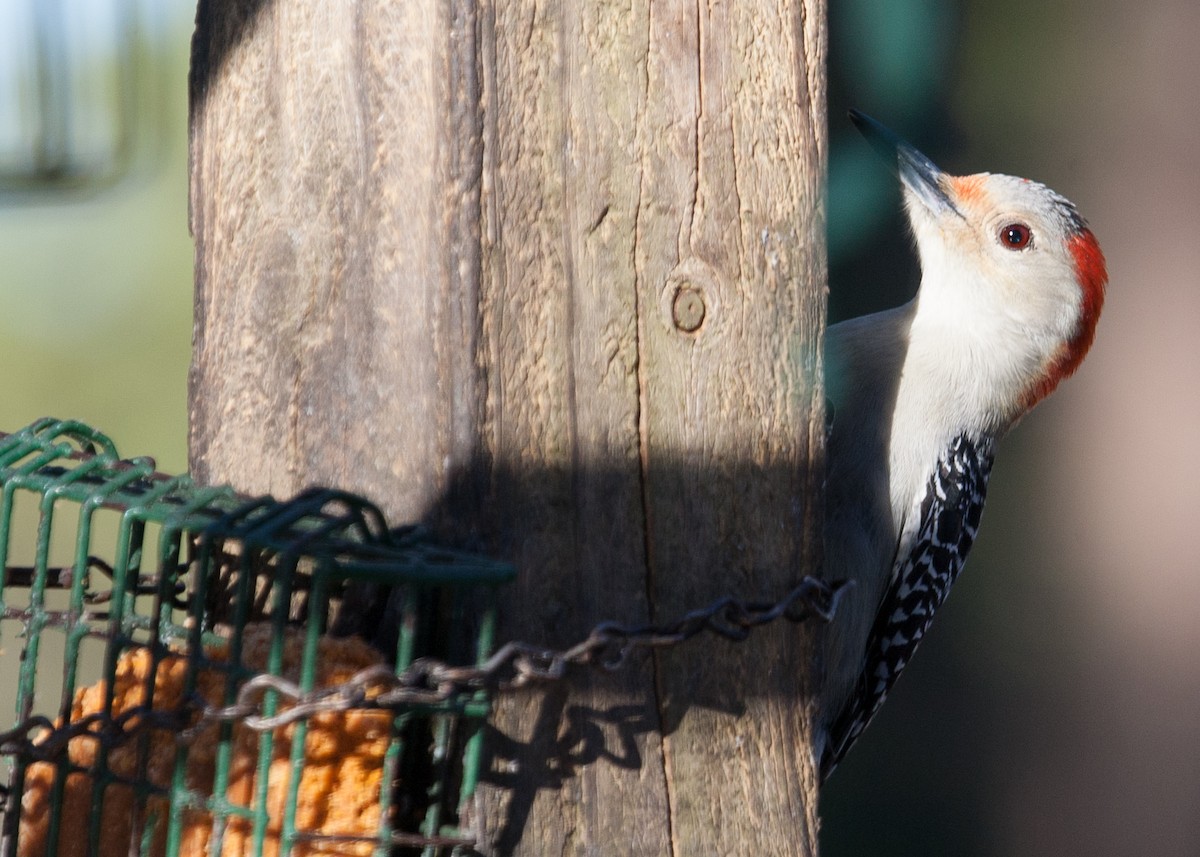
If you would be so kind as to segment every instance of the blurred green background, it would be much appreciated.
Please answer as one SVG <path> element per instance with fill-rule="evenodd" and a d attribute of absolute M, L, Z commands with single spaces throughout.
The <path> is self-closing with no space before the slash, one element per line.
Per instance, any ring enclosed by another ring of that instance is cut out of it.
<path fill-rule="evenodd" d="M 72 0 L 64 3 L 0 0 L 0 161 L 0 367 L 0 430 L 12 431 L 43 415 L 83 419 L 110 434 L 125 455 L 153 454 L 166 472 L 186 470 L 186 384 L 191 338 L 192 245 L 187 226 L 187 62 L 194 3 L 187 0 Z M 38 164 L 39 94 L 27 71 L 38 46 L 30 28 L 54 23 L 34 16 L 56 7 L 65 34 L 54 48 L 71 56 L 62 75 L 90 98 L 61 105 L 71 124 L 69 157 L 45 166 L 45 175 L 25 175 Z"/>
<path fill-rule="evenodd" d="M 1003 171 L 1040 179 L 1073 199 L 1088 217 L 1108 256 L 1111 287 L 1096 346 L 1082 370 L 1005 441 L 992 481 L 985 522 L 968 568 L 884 710 L 827 787 L 822 803 L 824 856 L 1198 855 L 1200 844 L 1200 571 L 1192 538 L 1200 495 L 1195 440 L 1200 423 L 1200 171 L 1197 154 L 1200 126 L 1200 5 L 1187 0 L 1064 2 L 949 0 L 833 0 L 830 4 L 830 310 L 833 321 L 900 302 L 912 295 L 918 277 L 893 178 L 843 117 L 856 105 L 897 129 L 950 172 Z M 13 429 L 45 414 L 78 417 L 106 429 L 127 454 L 153 453 L 167 472 L 186 467 L 186 379 L 191 333 L 191 243 L 187 232 L 186 69 L 192 2 L 142 0 L 138 14 L 132 148 L 105 147 L 113 128 L 93 122 L 101 143 L 85 151 L 85 166 L 114 153 L 114 170 L 36 192 L 13 185 L 0 190 L 0 391 L 0 428 Z M 122 78 L 97 72 L 99 98 L 112 97 Z M 0 133 L 0 143 L 20 152 L 20 139 Z M 21 162 L 0 152 L 0 169 Z"/>

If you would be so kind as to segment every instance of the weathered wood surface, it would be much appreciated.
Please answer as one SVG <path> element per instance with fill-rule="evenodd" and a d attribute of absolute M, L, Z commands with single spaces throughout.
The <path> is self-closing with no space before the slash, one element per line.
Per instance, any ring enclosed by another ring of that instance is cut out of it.
<path fill-rule="evenodd" d="M 191 455 L 196 477 L 285 495 L 307 484 L 333 483 L 367 493 L 396 521 L 426 519 L 449 537 L 515 560 L 521 576 L 505 595 L 503 635 L 558 645 L 576 640 L 597 620 L 668 620 L 725 594 L 763 596 L 784 593 L 816 561 L 820 482 L 819 343 L 823 313 L 824 5 L 820 0 L 768 0 L 758 3 L 411 0 L 201 0 L 192 84 L 192 223 L 197 249 L 196 341 L 191 383 Z M 807 749 L 810 651 L 804 628 L 771 628 L 741 646 L 705 638 L 612 675 L 574 674 L 570 686 L 503 697 L 497 708 L 480 805 L 493 854 L 815 854 L 817 781 Z"/>

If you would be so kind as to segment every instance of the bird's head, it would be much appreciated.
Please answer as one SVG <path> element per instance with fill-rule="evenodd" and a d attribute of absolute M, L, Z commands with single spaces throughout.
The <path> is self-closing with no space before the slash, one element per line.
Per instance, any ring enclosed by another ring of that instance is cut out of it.
<path fill-rule="evenodd" d="M 967 332 L 978 329 L 982 343 L 1006 342 L 1013 350 L 1012 369 L 1021 390 L 1020 410 L 1027 410 L 1077 369 L 1091 345 L 1104 298 L 1107 275 L 1104 257 L 1094 236 L 1074 204 L 1048 187 L 1026 179 L 989 172 L 957 177 L 943 172 L 921 153 L 870 117 L 853 110 L 850 116 L 871 144 L 895 163 L 904 191 L 905 207 L 917 243 L 923 275 L 918 301 L 921 314 Z"/>

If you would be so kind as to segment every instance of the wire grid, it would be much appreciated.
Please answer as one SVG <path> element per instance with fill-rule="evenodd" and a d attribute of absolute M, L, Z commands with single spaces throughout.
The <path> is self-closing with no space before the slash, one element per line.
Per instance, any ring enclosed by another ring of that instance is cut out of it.
<path fill-rule="evenodd" d="M 311 692 L 337 625 L 362 633 L 385 623 L 395 634 L 373 635 L 397 675 L 419 657 L 434 656 L 465 664 L 482 664 L 491 650 L 494 614 L 487 592 L 512 576 L 511 566 L 431 546 L 411 530 L 390 531 L 378 509 L 348 493 L 316 489 L 283 504 L 270 498 L 248 499 L 227 488 L 198 488 L 187 478 L 158 474 L 151 459 L 121 460 L 110 439 L 81 423 L 46 419 L 0 440 L 0 683 L 14 669 L 15 721 L 0 756 L 8 766 L 0 844 L 2 857 L 25 857 L 21 827 L 37 823 L 43 854 L 102 854 L 101 842 L 114 831 L 111 807 L 121 806 L 121 853 L 187 855 L 189 819 L 212 818 L 203 852 L 227 854 L 230 829 L 244 831 L 237 854 L 375 853 L 438 855 L 467 853 L 476 838 L 465 812 L 477 783 L 482 725 L 489 709 L 485 691 L 466 692 L 443 702 L 391 709 L 378 793 L 378 829 L 365 835 L 306 830 L 298 813 L 311 716 L 295 723 L 286 760 L 273 752 L 280 730 L 259 731 L 251 800 L 229 799 L 235 769 L 246 764 L 246 740 L 234 722 L 220 722 L 203 735 L 187 731 L 205 702 L 199 685 L 217 683 L 222 705 L 233 705 L 243 681 L 260 672 L 279 676 L 290 646 L 300 651 L 298 685 Z M 119 712 L 114 706 L 131 652 L 150 657 L 132 709 Z M 52 769 L 42 817 L 20 811 L 28 782 Z M 173 705 L 155 704 L 155 694 L 167 698 L 159 678 L 185 660 L 181 694 Z M 214 760 L 211 789 L 189 781 L 189 757 L 210 753 Z M 79 696 L 90 692 L 103 698 L 102 710 L 76 723 Z M 270 816 L 268 790 L 287 783 L 282 818 Z M 254 632 L 266 663 L 248 663 L 243 650 Z M 81 785 L 91 793 L 82 815 L 65 799 Z M 265 691 L 260 714 L 271 716 L 280 707 L 276 692 Z M 384 616 L 358 616 L 367 601 L 391 605 Z M 170 736 L 168 777 L 160 771 L 163 736 Z M 68 747 L 87 745 L 82 762 Z M 285 763 L 286 779 L 274 772 Z"/>

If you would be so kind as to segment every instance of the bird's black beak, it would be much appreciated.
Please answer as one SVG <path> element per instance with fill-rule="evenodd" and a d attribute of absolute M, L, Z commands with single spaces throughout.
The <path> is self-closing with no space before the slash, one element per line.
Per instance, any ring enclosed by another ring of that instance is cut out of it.
<path fill-rule="evenodd" d="M 848 115 L 873 148 L 892 164 L 903 184 L 934 214 L 950 212 L 962 216 L 946 189 L 946 174 L 927 157 L 882 124 L 858 110 L 851 109 Z"/>

